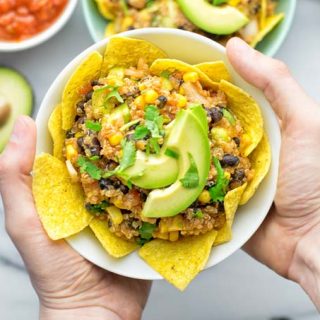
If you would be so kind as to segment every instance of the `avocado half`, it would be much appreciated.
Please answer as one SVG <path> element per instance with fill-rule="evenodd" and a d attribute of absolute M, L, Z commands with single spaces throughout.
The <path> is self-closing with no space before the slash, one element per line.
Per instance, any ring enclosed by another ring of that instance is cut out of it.
<path fill-rule="evenodd" d="M 234 33 L 240 29 L 249 22 L 249 19 L 241 12 L 236 8 L 229 5 L 215 6 L 205 0 L 177 0 L 181 10 L 190 21 L 194 24 L 201 29 L 210 33 L 221 35 L 226 35 Z"/>
<path fill-rule="evenodd" d="M 21 74 L 16 71 L 9 68 L 4 67 L 0 67 L 0 95 L 1 101 L 5 101 L 6 106 L 8 106 L 10 110 L 8 117 L 0 127 L 0 153 L 2 152 L 5 146 L 8 141 L 12 131 L 16 119 L 20 114 L 29 115 L 32 113 L 33 105 L 33 94 L 32 89 L 29 83 Z"/>

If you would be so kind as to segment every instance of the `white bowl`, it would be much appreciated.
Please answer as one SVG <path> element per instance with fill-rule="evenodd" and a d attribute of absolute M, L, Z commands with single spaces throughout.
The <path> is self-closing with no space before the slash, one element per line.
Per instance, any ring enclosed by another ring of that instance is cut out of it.
<path fill-rule="evenodd" d="M 19 51 L 23 50 L 39 45 L 53 36 L 63 27 L 70 18 L 77 4 L 78 0 L 69 0 L 61 15 L 55 20 L 51 26 L 40 33 L 32 37 L 25 40 L 19 41 L 13 42 L 15 41 L 0 41 L 0 52 L 4 52 Z"/>
<path fill-rule="evenodd" d="M 280 132 L 276 116 L 262 93 L 244 81 L 233 69 L 227 59 L 224 47 L 202 36 L 185 31 L 173 29 L 150 28 L 130 31 L 122 34 L 124 36 L 150 41 L 162 49 L 172 58 L 179 59 L 192 64 L 214 60 L 223 60 L 229 68 L 235 84 L 242 88 L 252 95 L 260 105 L 265 123 L 265 129 L 269 137 L 272 151 L 272 164 L 269 173 L 250 202 L 238 210 L 233 227 L 233 239 L 229 242 L 220 246 L 213 248 L 205 268 L 208 268 L 224 260 L 241 247 L 255 232 L 266 216 L 275 196 L 278 171 L 278 161 L 280 149 Z M 142 279 L 161 279 L 162 277 L 142 260 L 136 251 L 123 259 L 116 259 L 109 256 L 98 242 L 90 230 L 87 229 L 79 234 L 68 239 L 69 244 L 80 254 L 93 263 L 105 269 L 124 276 Z M 52 152 L 52 143 L 47 127 L 48 119 L 56 104 L 60 102 L 64 86 L 74 70 L 89 53 L 96 50 L 102 53 L 109 40 L 105 39 L 87 49 L 70 62 L 59 75 L 51 86 L 42 103 L 36 119 L 38 130 L 37 152 Z"/>

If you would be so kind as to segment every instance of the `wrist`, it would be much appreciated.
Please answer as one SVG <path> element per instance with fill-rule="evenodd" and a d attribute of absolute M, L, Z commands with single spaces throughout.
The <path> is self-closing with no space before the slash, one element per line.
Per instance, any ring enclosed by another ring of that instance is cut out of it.
<path fill-rule="evenodd" d="M 75 309 L 56 309 L 50 308 L 40 305 L 40 320 L 58 320 L 62 319 L 67 320 L 79 320 L 77 319 L 86 320 L 104 319 L 109 320 L 122 320 L 121 317 L 112 311 L 99 306 L 84 307 Z"/>
<path fill-rule="evenodd" d="M 298 242 L 296 248 L 289 271 L 289 278 L 294 281 L 298 283 L 309 296 L 319 311 L 320 311 L 320 237 L 319 228 L 314 228 Z"/>

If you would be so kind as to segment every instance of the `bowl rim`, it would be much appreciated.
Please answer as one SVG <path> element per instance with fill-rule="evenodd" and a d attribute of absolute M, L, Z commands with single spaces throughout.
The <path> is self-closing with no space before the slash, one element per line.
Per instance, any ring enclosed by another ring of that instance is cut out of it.
<path fill-rule="evenodd" d="M 285 20 L 282 23 L 282 29 L 276 39 L 269 44 L 265 50 L 261 50 L 261 52 L 268 56 L 273 57 L 278 51 L 284 42 L 288 34 L 293 22 L 296 12 L 297 0 L 289 0 L 288 2 L 289 6 L 288 11 L 284 14 L 286 14 Z M 103 39 L 100 39 L 95 31 L 95 26 L 93 20 L 89 11 L 91 10 L 90 7 L 89 2 L 93 2 L 95 0 L 81 0 L 82 9 L 87 27 L 91 37 L 97 44 L 99 42 Z M 101 19 L 105 19 L 100 13 Z M 145 29 L 150 29 L 149 27 Z"/>
<path fill-rule="evenodd" d="M 13 52 L 25 50 L 36 46 L 46 41 L 55 35 L 59 31 L 60 31 L 67 22 L 71 17 L 76 7 L 78 0 L 68 0 L 68 2 L 62 13 L 56 21 L 55 21 L 46 29 L 32 37 L 18 42 L 0 41 L 0 52 Z"/>
<path fill-rule="evenodd" d="M 101 40 L 83 51 L 72 60 L 60 73 L 51 85 L 40 106 L 36 119 L 37 128 L 39 133 L 46 129 L 48 137 L 47 122 L 48 118 L 56 104 L 52 102 L 52 96 L 56 97 L 57 93 L 61 94 L 67 80 L 76 67 L 87 55 L 93 51 L 101 49 L 108 43 L 110 38 Z M 273 202 L 276 190 L 276 183 L 278 175 L 278 169 L 280 150 L 281 136 L 278 121 L 274 112 L 261 91 L 248 84 L 238 75 L 238 79 L 240 79 L 250 87 L 250 95 L 254 96 L 259 96 L 265 106 L 267 106 L 266 112 L 268 113 L 269 120 L 272 124 L 272 134 L 276 137 L 271 145 L 273 151 L 272 158 L 272 167 L 268 173 L 269 186 L 266 193 L 263 198 L 266 207 L 270 208 Z M 177 29 L 161 28 L 145 28 L 124 32 L 116 36 L 126 36 L 139 39 L 145 35 L 165 35 L 172 34 L 173 36 L 186 37 L 193 41 L 198 41 L 223 55 L 226 62 L 230 68 L 234 71 L 227 59 L 225 47 L 203 36 L 190 32 Z M 135 272 L 134 270 L 126 271 L 119 270 L 117 264 L 108 264 L 107 268 L 100 262 L 95 261 L 95 254 L 79 248 L 88 243 L 78 242 L 77 235 L 66 239 L 71 247 L 86 259 L 102 268 L 120 275 L 133 278 L 149 280 L 159 280 L 163 277 L 153 269 L 146 275 L 141 272 Z M 267 215 L 268 209 L 266 212 L 257 216 L 254 223 L 251 227 L 244 230 L 237 240 L 236 244 L 232 243 L 219 257 L 212 257 L 212 250 L 206 265 L 203 270 L 207 269 L 219 263 L 227 258 L 243 246 L 246 241 L 250 238 L 259 227 Z M 37 141 L 37 154 L 41 153 L 45 149 L 41 146 L 45 143 L 43 133 Z M 136 251 L 128 256 L 135 255 L 139 255 Z M 90 232 L 85 229 L 82 233 Z M 231 241 L 223 245 L 224 246 L 228 245 Z M 266 132 L 270 135 L 271 131 Z M 247 206 L 245 204 L 241 209 Z M 115 259 L 118 261 L 123 259 Z"/>

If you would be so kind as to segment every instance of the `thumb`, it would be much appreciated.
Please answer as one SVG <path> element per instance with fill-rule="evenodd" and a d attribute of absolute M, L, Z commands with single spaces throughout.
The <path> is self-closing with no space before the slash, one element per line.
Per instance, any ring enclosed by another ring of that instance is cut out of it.
<path fill-rule="evenodd" d="M 255 50 L 239 38 L 233 38 L 227 42 L 227 54 L 231 63 L 237 72 L 247 81 L 256 87 L 262 90 L 280 119 L 285 123 L 293 118 L 299 117 L 309 111 L 318 110 L 316 104 L 303 90 L 291 75 L 286 65 L 282 62 L 266 56 Z"/>
<path fill-rule="evenodd" d="M 17 120 L 10 140 L 6 148 L 0 157 L 0 192 L 3 200 L 5 211 L 6 225 L 9 233 L 18 231 L 20 225 L 22 227 L 24 222 L 31 220 L 30 215 L 34 221 L 34 205 L 31 188 L 31 178 L 30 173 L 32 169 L 35 154 L 36 136 L 36 129 L 34 121 L 30 118 L 26 116 L 20 116 Z"/>

